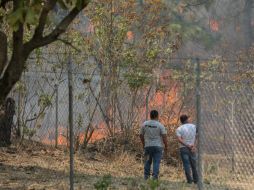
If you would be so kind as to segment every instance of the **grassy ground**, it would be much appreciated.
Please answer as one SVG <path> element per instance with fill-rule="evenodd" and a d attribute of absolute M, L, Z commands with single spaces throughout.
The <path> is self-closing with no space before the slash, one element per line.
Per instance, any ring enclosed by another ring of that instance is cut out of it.
<path fill-rule="evenodd" d="M 20 147 L 0 148 L 0 189 L 3 190 L 21 190 L 25 189 L 34 190 L 53 190 L 57 189 L 62 190 L 69 189 L 68 184 L 69 180 L 68 176 L 69 172 L 69 153 L 62 150 L 58 150 L 40 145 L 30 145 L 26 147 Z M 113 158 L 106 158 L 101 155 L 97 155 L 91 159 L 89 156 L 82 154 L 75 154 L 75 189 L 95 189 L 94 185 L 102 187 L 105 183 L 109 185 L 109 189 L 124 189 L 128 190 L 143 189 L 151 189 L 152 186 L 158 185 L 152 182 L 147 182 L 142 179 L 143 167 L 141 162 L 135 160 L 135 158 L 125 153 L 123 153 Z M 166 165 L 162 163 L 159 186 L 157 189 L 188 190 L 193 190 L 197 188 L 195 185 L 188 185 L 183 181 L 184 177 L 181 169 L 177 169 Z M 213 187 L 213 189 L 231 189 L 224 185 L 213 185 L 215 186 L 206 185 L 206 189 L 211 189 L 207 187 Z"/>
<path fill-rule="evenodd" d="M 212 182 L 216 182 L 217 185 L 221 186 L 225 186 L 229 189 L 249 190 L 253 190 L 254 188 L 254 173 L 253 158 L 244 154 L 241 154 L 235 155 L 235 159 L 234 168 L 232 165 L 232 159 L 231 155 L 213 154 L 215 155 L 208 154 L 204 154 L 203 156 L 204 170 L 203 174 L 205 177 L 204 176 L 204 181 L 208 183 Z M 212 189 L 213 185 L 211 185 L 206 189 Z"/>

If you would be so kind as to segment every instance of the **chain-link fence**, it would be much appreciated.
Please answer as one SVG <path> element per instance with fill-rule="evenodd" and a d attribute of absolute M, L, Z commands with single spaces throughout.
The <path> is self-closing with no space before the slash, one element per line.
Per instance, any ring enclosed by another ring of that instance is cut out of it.
<path fill-rule="evenodd" d="M 253 156 L 254 148 L 253 144 L 254 140 L 253 138 L 254 132 L 253 124 L 254 118 L 253 114 L 254 108 L 253 78 L 247 76 L 248 72 L 252 72 L 254 71 L 247 67 L 248 63 L 246 62 L 244 67 L 236 68 L 237 62 L 229 61 L 211 70 L 203 68 L 201 72 L 201 121 L 200 130 L 201 140 L 202 166 L 203 181 L 205 189 L 248 189 L 250 190 L 254 188 L 254 179 Z M 225 70 L 221 69 L 224 65 Z"/>
<path fill-rule="evenodd" d="M 200 60 L 201 71 L 195 70 L 198 60 L 182 59 L 182 67 L 173 63 L 179 59 L 170 62 L 168 66 L 152 74 L 153 79 L 146 87 L 135 91 L 129 87 L 125 79 L 120 77 L 120 81 L 116 94 L 113 87 L 109 93 L 101 78 L 107 80 L 109 76 L 102 75 L 97 67 L 91 72 L 83 69 L 87 66 L 73 64 L 72 79 L 73 93 L 73 107 L 74 147 L 77 151 L 81 146 L 85 146 L 89 143 L 121 133 L 125 144 L 129 142 L 131 137 L 142 121 L 146 119 L 148 111 L 153 108 L 158 109 L 161 114 L 161 120 L 170 131 L 171 148 L 176 141 L 173 137 L 175 128 L 179 122 L 178 118 L 181 113 L 189 113 L 194 118 L 198 115 L 200 120 L 198 124 L 200 145 L 199 154 L 199 166 L 202 182 L 199 186 L 200 189 L 253 189 L 254 174 L 253 161 L 254 143 L 253 114 L 254 108 L 253 79 L 245 74 L 252 69 L 240 70 L 232 67 L 230 63 L 223 63 L 223 68 L 219 66 L 222 62 L 214 59 L 208 60 Z M 24 73 L 21 80 L 11 94 L 16 101 L 16 128 L 20 129 L 22 137 L 55 146 L 69 147 L 69 98 L 68 73 L 66 67 L 56 70 L 31 70 Z M 200 102 L 196 101 L 200 96 Z M 198 93 L 194 95 L 197 88 Z"/>
<path fill-rule="evenodd" d="M 73 113 L 74 136 L 77 149 L 79 145 L 85 145 L 89 142 L 93 142 L 101 139 L 105 137 L 112 137 L 117 133 L 123 133 L 124 138 L 128 139 L 131 135 L 129 131 L 134 130 L 134 126 L 139 126 L 140 122 L 147 117 L 149 106 L 158 106 L 163 103 L 156 104 L 156 98 L 161 100 L 162 94 L 156 93 L 158 85 L 152 81 L 148 89 L 138 90 L 131 90 L 124 77 L 120 77 L 121 83 L 118 83 L 117 92 L 114 92 L 114 87 L 110 86 L 105 82 L 110 76 L 101 74 L 98 68 L 92 68 L 90 73 L 87 69 L 87 65 L 79 65 L 72 62 L 72 85 L 73 99 L 71 103 L 73 106 Z M 22 138 L 30 139 L 41 142 L 45 144 L 59 146 L 69 146 L 69 124 L 68 120 L 69 112 L 69 93 L 70 89 L 68 83 L 68 69 L 66 68 L 67 62 L 56 69 L 54 65 L 60 64 L 54 60 L 49 61 L 50 67 L 44 68 L 30 69 L 24 73 L 20 81 L 13 90 L 11 94 L 16 103 L 16 120 L 15 124 L 16 130 L 21 131 Z M 101 81 L 103 77 L 105 81 Z M 167 88 L 174 88 L 172 86 Z M 33 63 L 33 60 L 29 60 Z"/>
<path fill-rule="evenodd" d="M 69 134 L 68 127 L 69 104 L 68 93 L 69 93 L 67 72 L 65 70 L 59 79 L 55 78 L 58 72 L 40 71 L 29 71 L 24 73 L 23 77 L 15 89 L 12 93 L 13 98 L 15 99 L 17 104 L 16 119 L 17 121 L 16 128 L 20 128 L 22 137 L 30 139 L 51 145 L 59 146 L 64 145 L 64 146 L 68 145 Z M 99 131 L 101 118 L 98 112 L 92 113 L 96 106 L 96 100 L 88 95 L 88 90 L 83 81 L 83 73 L 78 73 L 76 72 L 72 82 L 73 82 L 73 90 L 74 96 L 73 101 L 74 113 L 73 111 L 75 130 L 75 138 L 82 139 L 84 138 L 82 130 L 86 128 L 92 120 L 94 120 L 93 124 L 97 131 Z M 100 132 L 95 132 L 99 134 L 94 134 L 94 138 L 100 135 Z M 94 85 L 95 91 L 95 96 L 97 96 L 96 88 Z M 96 81 L 92 83 L 96 86 Z"/>

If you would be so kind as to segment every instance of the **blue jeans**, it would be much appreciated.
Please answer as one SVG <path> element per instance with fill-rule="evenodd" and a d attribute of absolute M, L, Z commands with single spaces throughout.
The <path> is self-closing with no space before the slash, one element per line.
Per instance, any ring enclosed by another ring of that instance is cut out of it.
<path fill-rule="evenodd" d="M 162 156 L 162 147 L 152 146 L 150 147 L 145 147 L 145 156 L 144 173 L 144 178 L 147 179 L 150 177 L 151 164 L 153 163 L 153 171 L 152 175 L 153 179 L 158 179 L 159 171 L 160 164 Z"/>
<path fill-rule="evenodd" d="M 186 147 L 182 147 L 181 149 L 180 147 L 180 153 L 183 164 L 183 165 L 185 172 L 186 178 L 188 183 L 193 183 L 191 182 L 197 183 L 198 181 L 198 175 L 196 165 L 197 165 L 196 163 L 197 157 L 195 153 L 192 153 L 190 149 Z"/>

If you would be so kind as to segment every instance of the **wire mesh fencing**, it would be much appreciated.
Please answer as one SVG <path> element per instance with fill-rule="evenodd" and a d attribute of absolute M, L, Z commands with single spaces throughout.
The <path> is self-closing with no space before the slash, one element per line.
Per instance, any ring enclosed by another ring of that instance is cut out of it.
<path fill-rule="evenodd" d="M 115 87 L 110 91 L 104 90 L 108 88 L 100 78 L 107 79 L 111 76 L 102 76 L 100 72 L 93 68 L 93 72 L 86 71 L 82 65 L 73 66 L 73 103 L 74 147 L 77 151 L 81 146 L 87 146 L 91 142 L 111 136 L 117 133 L 122 133 L 123 141 L 126 145 L 134 133 L 130 133 L 130 129 L 135 129 L 141 122 L 147 118 L 149 109 L 157 109 L 161 114 L 161 121 L 169 129 L 171 147 L 177 144 L 176 139 L 172 137 L 175 133 L 175 127 L 179 122 L 178 118 L 181 113 L 188 113 L 197 121 L 196 114 L 200 113 L 199 134 L 200 138 L 199 161 L 199 170 L 202 177 L 202 189 L 235 189 L 252 190 L 254 186 L 254 162 L 253 158 L 254 150 L 254 130 L 253 126 L 254 118 L 254 93 L 253 79 L 247 75 L 252 69 L 248 67 L 242 70 L 230 63 L 223 63 L 223 68 L 220 61 L 208 60 L 200 60 L 201 66 L 200 74 L 196 69 L 197 60 L 182 59 L 182 66 L 170 62 L 168 67 L 158 70 L 155 74 L 155 79 L 148 87 L 135 91 L 129 88 L 124 78 L 120 78 L 121 82 L 115 91 Z M 22 78 L 10 95 L 16 100 L 16 128 L 20 129 L 23 138 L 38 141 L 47 145 L 69 147 L 69 96 L 68 75 L 67 70 L 64 68 L 56 71 L 40 70 L 27 71 L 23 74 Z M 200 96 L 200 106 L 195 105 L 195 100 Z M 198 86 L 200 90 L 199 95 L 194 93 Z M 200 75 L 200 86 L 196 79 Z M 93 73 L 90 77 L 87 73 Z"/>
<path fill-rule="evenodd" d="M 86 75 L 86 72 L 80 72 L 81 68 L 77 66 L 72 72 L 73 78 L 72 82 L 73 102 L 73 120 L 74 128 L 75 148 L 77 149 L 81 146 L 86 146 L 88 141 L 92 143 L 97 140 L 101 139 L 108 136 L 112 136 L 116 133 L 122 132 L 126 132 L 125 137 L 129 136 L 128 131 L 141 120 L 145 118 L 146 111 L 145 104 L 146 91 L 131 92 L 124 81 L 120 86 L 116 97 L 111 93 L 105 92 L 101 87 L 100 75 L 95 72 L 91 77 Z M 22 138 L 41 142 L 45 144 L 57 146 L 69 147 L 69 101 L 68 97 L 69 93 L 68 79 L 67 70 L 53 72 L 48 70 L 38 69 L 40 70 L 26 71 L 10 95 L 16 101 L 16 118 L 15 127 L 21 131 Z M 153 86 L 151 92 L 155 90 Z M 112 106 L 114 103 L 115 107 Z"/>
<path fill-rule="evenodd" d="M 227 70 L 222 70 L 218 68 L 209 71 L 203 68 L 203 79 L 201 79 L 201 126 L 202 130 L 201 134 L 202 170 L 204 189 L 243 189 L 250 190 L 254 188 L 254 170 L 253 163 L 254 148 L 253 144 L 254 140 L 254 130 L 253 126 L 254 116 L 253 114 L 254 110 L 254 89 L 252 77 L 244 77 L 247 72 L 252 70 L 242 70 L 236 69 L 231 62 L 226 65 Z"/>

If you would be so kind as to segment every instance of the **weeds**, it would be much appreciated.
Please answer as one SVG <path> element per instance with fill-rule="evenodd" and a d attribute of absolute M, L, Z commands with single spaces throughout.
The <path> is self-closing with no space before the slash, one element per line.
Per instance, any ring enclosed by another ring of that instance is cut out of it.
<path fill-rule="evenodd" d="M 99 181 L 94 184 L 95 189 L 98 190 L 107 190 L 110 185 L 111 185 L 112 181 L 112 176 L 110 175 L 107 175 L 103 176 L 103 178 L 99 180 Z"/>
<path fill-rule="evenodd" d="M 160 182 L 157 180 L 148 180 L 148 183 L 151 190 L 155 190 L 160 186 Z"/>

